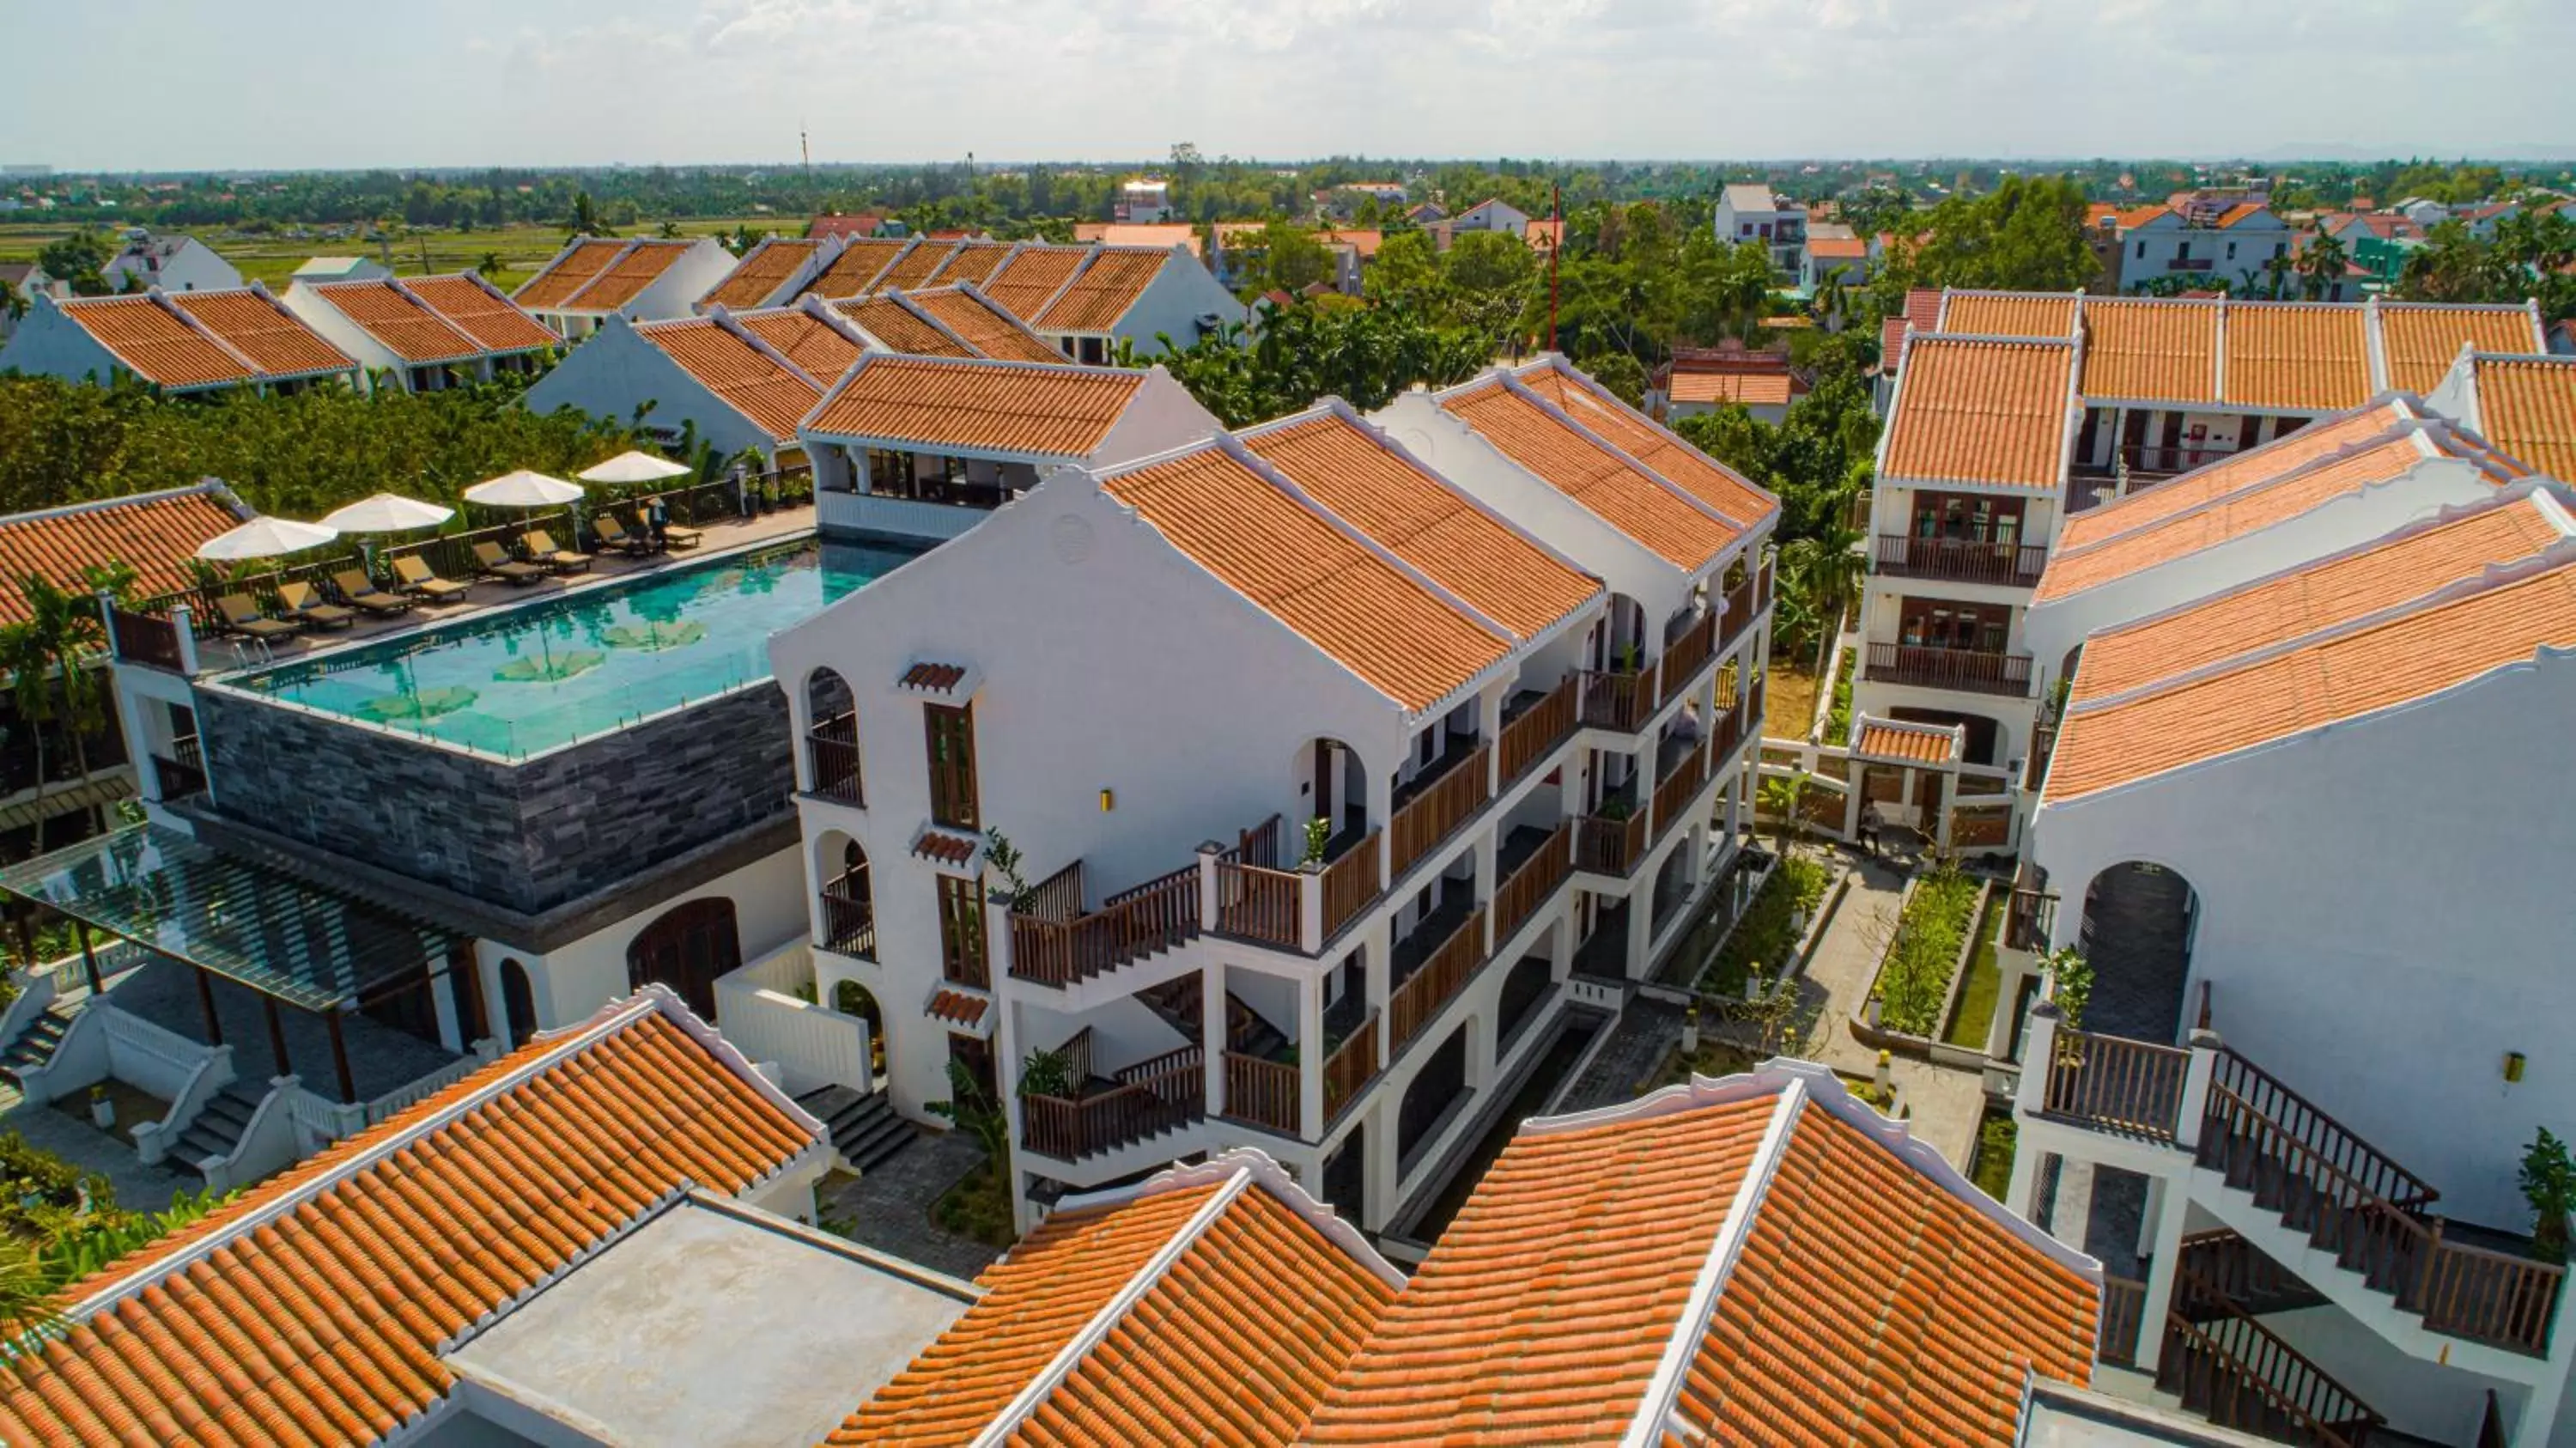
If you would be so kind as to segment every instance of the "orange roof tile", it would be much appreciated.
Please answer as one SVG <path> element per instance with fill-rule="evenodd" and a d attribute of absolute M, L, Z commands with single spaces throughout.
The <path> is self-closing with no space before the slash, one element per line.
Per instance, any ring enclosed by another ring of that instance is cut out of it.
<path fill-rule="evenodd" d="M 1735 403 L 1747 406 L 1787 406 L 1797 392 L 1796 378 L 1786 373 L 1720 373 L 1675 371 L 1667 394 L 1672 403 Z"/>
<path fill-rule="evenodd" d="M 826 402 L 811 429 L 820 434 L 901 441 L 925 446 L 1015 452 L 1069 459 L 1084 459 L 1100 446 L 1145 382 L 1143 372 L 877 355 L 863 360 Z"/>
<path fill-rule="evenodd" d="M 2401 433 L 2350 455 L 2247 486 L 2216 501 L 2077 551 L 2059 550 L 2051 555 L 2033 597 L 2036 603 L 2056 600 L 2242 537 L 2304 513 L 2365 486 L 2398 478 L 2433 456 L 2415 440 L 2421 434 Z"/>
<path fill-rule="evenodd" d="M 249 360 L 266 377 L 288 377 L 353 369 L 357 364 L 272 297 L 249 289 L 168 293 L 165 300 L 210 332 L 235 353 Z"/>
<path fill-rule="evenodd" d="M 596 278 L 622 252 L 627 243 L 621 240 L 582 238 L 569 243 L 545 269 L 519 287 L 512 298 L 521 307 L 531 311 L 556 309 Z"/>
<path fill-rule="evenodd" d="M 2424 606 L 2392 619 L 2136 697 L 2069 712 L 2053 755 L 2044 803 L 2059 803 L 2421 699 L 2497 669 L 2530 660 L 2539 649 L 2576 649 L 2576 562 L 2454 600 Z"/>
<path fill-rule="evenodd" d="M 871 288 L 872 292 L 909 289 L 923 284 L 952 258 L 964 250 L 966 243 L 940 243 L 925 239 L 922 243 L 900 256 L 877 277 Z"/>
<path fill-rule="evenodd" d="M 2260 481 L 2275 478 L 2332 453 L 2377 438 L 2408 418 L 2407 410 L 2384 403 L 2337 418 L 2322 418 L 2284 437 L 2068 518 L 2061 528 L 2055 548 L 2069 553 L 2173 516 Z"/>
<path fill-rule="evenodd" d="M 242 522 L 225 496 L 202 485 L 186 489 L 99 501 L 0 518 L 0 624 L 19 622 L 30 616 L 21 583 L 34 575 L 65 589 L 85 589 L 84 568 L 120 563 L 137 571 L 136 591 L 147 597 L 189 588 L 195 579 L 189 563 L 198 547 Z"/>
<path fill-rule="evenodd" d="M 2474 365 L 2481 431 L 2497 448 L 2528 465 L 2562 481 L 2576 482 L 2576 358 L 2480 357 Z"/>
<path fill-rule="evenodd" d="M 1115 246 L 1147 246 L 1167 250 L 1176 245 L 1187 247 L 1193 256 L 1202 255 L 1202 243 L 1196 226 L 1188 223 L 1109 223 L 1078 228 L 1079 239 L 1098 241 Z"/>
<path fill-rule="evenodd" d="M 981 996 L 954 989 L 943 988 L 934 993 L 926 1012 L 934 1018 L 971 1028 L 981 1022 L 990 1004 L 989 1000 Z"/>
<path fill-rule="evenodd" d="M 1198 565 L 1407 710 L 1424 711 L 1447 697 L 1509 653 L 1510 645 L 1385 559 L 1352 539 L 1221 446 L 1213 445 L 1102 479 L 1102 490 L 1135 510 Z"/>
<path fill-rule="evenodd" d="M 2093 634 L 2085 643 L 2072 697 L 2079 701 L 2108 697 L 2342 625 L 2482 574 L 2486 568 L 2531 557 L 2567 537 L 2534 502 L 2514 500 L 2254 584 L 2139 623 Z"/>
<path fill-rule="evenodd" d="M 1020 320 L 977 293 L 944 287 L 905 294 L 907 300 L 987 357 L 999 360 L 1057 364 L 1065 361 L 1063 354 L 1043 341 Z"/>
<path fill-rule="evenodd" d="M 477 356 L 483 351 L 477 342 L 390 280 L 379 279 L 316 285 L 312 294 L 327 301 L 350 322 L 407 363 L 435 363 Z"/>
<path fill-rule="evenodd" d="M 1711 517 L 1666 482 L 1629 464 L 1594 437 L 1557 418 L 1537 402 L 1497 381 L 1476 384 L 1439 397 L 1440 407 L 1529 474 L 1572 499 L 1617 530 L 1682 570 L 1697 570 L 1718 559 L 1742 537 L 1743 530 Z"/>
<path fill-rule="evenodd" d="M 801 419 L 821 397 L 821 391 L 712 319 L 697 318 L 639 325 L 636 333 L 666 354 L 675 363 L 779 443 L 794 439 Z"/>
<path fill-rule="evenodd" d="M 744 255 L 728 275 L 701 299 L 700 306 L 722 305 L 734 309 L 762 306 L 786 285 L 791 277 L 817 253 L 823 243 L 816 240 L 769 238 Z"/>
<path fill-rule="evenodd" d="M 690 240 L 654 240 L 633 241 L 628 250 L 561 306 L 583 310 L 612 311 L 632 301 L 698 243 Z"/>
<path fill-rule="evenodd" d="M 870 297 L 832 303 L 835 309 L 898 353 L 947 357 L 968 357 L 975 354 L 971 348 L 909 310 L 890 293 L 880 293 Z"/>
<path fill-rule="evenodd" d="M 1091 247 L 1034 245 L 1020 247 L 979 289 L 996 303 L 1023 320 L 1034 319 L 1092 256 Z"/>
<path fill-rule="evenodd" d="M 1854 754 L 1932 764 L 1947 764 L 1958 760 L 1960 744 L 1958 735 L 1950 728 L 1867 719 L 1852 750 Z"/>
<path fill-rule="evenodd" d="M 2430 392 L 2454 364 L 2464 344 L 2483 352 L 2530 354 L 2546 350 L 2532 313 L 2527 307 L 2415 305 L 2381 302 L 2376 307 L 2389 387 L 2420 393 Z"/>
<path fill-rule="evenodd" d="M 733 320 L 787 358 L 794 366 L 825 386 L 839 377 L 861 354 L 862 348 L 831 325 L 797 308 L 779 308 L 734 314 Z"/>
<path fill-rule="evenodd" d="M 604 1010 L 589 1024 L 529 1045 L 65 1290 L 62 1300 L 77 1325 L 0 1380 L 0 1438 L 15 1443 L 305 1444 L 371 1442 L 444 1399 L 455 1381 L 438 1351 L 551 1279 L 672 1192 L 691 1186 L 737 1194 L 765 1180 L 818 1143 L 812 1128 L 731 1051 L 681 1025 L 678 1004 L 659 990 Z"/>
<path fill-rule="evenodd" d="M 1514 374 L 1518 380 L 1549 400 L 1591 432 L 1645 466 L 1660 478 L 1747 528 L 1778 512 L 1778 500 L 1709 457 L 1677 440 L 1624 403 L 1606 397 L 1570 370 L 1550 362 L 1530 364 Z"/>
<path fill-rule="evenodd" d="M 2373 394 L 2364 309 L 2356 304 L 2230 302 L 2224 305 L 2224 401 L 2237 406 L 2332 411 L 2361 406 Z"/>
<path fill-rule="evenodd" d="M 1005 242 L 967 242 L 954 249 L 927 281 L 930 285 L 946 286 L 961 282 L 983 283 L 1008 258 L 1015 243 Z"/>
<path fill-rule="evenodd" d="M 2061 338 L 2074 335 L 2077 330 L 2077 298 L 2070 294 L 1948 292 L 1938 324 L 1942 332 L 1992 336 Z"/>
<path fill-rule="evenodd" d="M 560 345 L 560 339 L 517 306 L 471 274 L 411 277 L 402 280 L 403 287 L 490 353 L 528 352 Z"/>
<path fill-rule="evenodd" d="M 251 364 L 199 330 L 152 295 L 71 299 L 60 303 L 63 313 L 142 380 L 166 387 L 183 388 L 244 382 L 255 376 Z"/>
<path fill-rule="evenodd" d="M 1336 412 L 1325 411 L 1239 435 L 1245 446 L 1275 467 L 1312 498 L 1487 616 L 1527 640 L 1581 607 L 1599 591 L 1601 585 L 1473 505 L 1433 475 L 1400 457 L 1370 429 Z"/>
<path fill-rule="evenodd" d="M 803 295 L 819 295 L 828 301 L 865 295 L 888 266 L 917 243 L 910 239 L 857 239 L 849 242 L 819 276 L 805 288 Z"/>
<path fill-rule="evenodd" d="M 1807 250 L 1812 258 L 1822 261 L 1866 260 L 1868 243 L 1859 237 L 1811 237 L 1807 243 Z"/>
<path fill-rule="evenodd" d="M 2220 307 L 2211 303 L 2128 298 L 2087 300 L 2082 309 L 2086 343 L 2080 391 L 2089 399 L 2110 398 L 2189 402 L 2216 401 Z"/>
<path fill-rule="evenodd" d="M 1150 249 L 1104 248 L 1034 321 L 1037 326 L 1049 332 L 1098 333 L 1111 332 L 1171 259 L 1170 252 Z"/>
<path fill-rule="evenodd" d="M 1919 332 L 1914 338 L 1894 408 L 1882 473 L 1897 478 L 2055 488 L 2063 476 L 2074 404 L 2071 394 L 2075 354 L 2073 342 L 1977 340 Z"/>

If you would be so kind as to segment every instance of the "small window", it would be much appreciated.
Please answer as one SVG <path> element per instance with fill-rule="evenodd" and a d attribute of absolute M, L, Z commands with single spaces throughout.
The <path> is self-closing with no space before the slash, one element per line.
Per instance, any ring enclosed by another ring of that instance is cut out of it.
<path fill-rule="evenodd" d="M 2135 253 L 2135 258 L 2141 260 L 2145 259 L 2147 252 L 2147 242 L 2141 241 L 2136 244 Z"/>
<path fill-rule="evenodd" d="M 981 830 L 975 766 L 975 745 L 971 706 L 962 708 L 935 704 L 924 705 L 932 817 L 940 826 L 968 830 Z"/>
<path fill-rule="evenodd" d="M 977 988 L 989 988 L 989 970 L 985 945 L 984 918 L 975 881 L 942 874 L 936 878 L 938 898 L 943 974 L 944 979 Z"/>
<path fill-rule="evenodd" d="M 2231 241 L 2227 243 L 2226 252 L 2226 258 L 2231 261 L 2237 258 L 2237 244 Z"/>

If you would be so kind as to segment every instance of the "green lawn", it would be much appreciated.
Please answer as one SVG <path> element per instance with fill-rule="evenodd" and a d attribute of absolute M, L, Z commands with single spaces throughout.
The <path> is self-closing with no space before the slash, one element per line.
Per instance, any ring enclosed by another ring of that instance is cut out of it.
<path fill-rule="evenodd" d="M 1962 983 L 1955 1010 L 1943 1040 L 1949 1045 L 1982 1051 L 1988 1038 L 2000 986 L 2000 975 L 1997 953 L 1999 938 L 2006 911 L 2002 900 L 1990 896 L 1978 944 L 1971 957 L 1966 980 Z"/>
<path fill-rule="evenodd" d="M 1981 1190 L 1998 1202 L 2003 1200 L 2009 1189 L 2017 1143 L 2017 1123 L 2008 1112 L 1988 1116 L 1981 1128 L 1979 1142 L 1972 1161 L 1971 1181 Z"/>
<path fill-rule="evenodd" d="M 393 244 L 393 270 L 402 275 L 451 273 L 476 268 L 487 254 L 498 254 L 503 268 L 491 279 L 505 291 L 517 286 L 561 249 L 566 233 L 561 226 L 521 225 L 478 231 L 424 230 L 405 235 Z M 317 255 L 361 255 L 384 262 L 385 247 L 354 236 L 327 239 L 237 233 L 227 227 L 184 228 L 232 262 L 248 281 L 258 281 L 280 290 L 300 263 Z M 32 261 L 43 246 L 72 229 L 58 222 L 0 225 L 0 261 Z M 730 236 L 738 225 L 799 235 L 803 224 L 801 217 L 771 216 L 680 221 L 681 234 Z M 657 236 L 658 222 L 622 229 L 624 236 Z"/>

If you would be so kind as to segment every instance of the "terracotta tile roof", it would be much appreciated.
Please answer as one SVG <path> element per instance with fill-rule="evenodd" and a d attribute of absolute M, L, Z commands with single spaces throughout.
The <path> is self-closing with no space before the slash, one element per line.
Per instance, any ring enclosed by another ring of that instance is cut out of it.
<path fill-rule="evenodd" d="M 959 990 L 943 988 L 935 992 L 927 1007 L 927 1013 L 936 1019 L 971 1028 L 981 1022 L 990 1004 L 987 998 Z"/>
<path fill-rule="evenodd" d="M 628 251 L 603 270 L 598 277 L 562 304 L 569 309 L 612 311 L 627 304 L 658 279 L 698 243 L 688 240 L 654 240 L 633 241 Z"/>
<path fill-rule="evenodd" d="M 824 321 L 796 308 L 777 308 L 732 315 L 735 322 L 786 357 L 797 368 L 826 386 L 839 377 L 861 355 L 862 347 Z"/>
<path fill-rule="evenodd" d="M 869 238 L 883 223 L 884 217 L 874 214 L 827 214 L 811 217 L 806 232 L 810 238 L 824 239 L 836 236 L 846 236 L 862 239 Z"/>
<path fill-rule="evenodd" d="M 973 350 L 932 323 L 914 314 L 891 294 L 880 293 L 870 297 L 840 301 L 830 304 L 839 312 L 897 352 L 912 355 L 951 357 L 971 357 Z"/>
<path fill-rule="evenodd" d="M 2496 669 L 2530 660 L 2539 649 L 2576 649 L 2576 562 L 2451 601 L 2427 605 L 2395 618 L 2123 701 L 2070 711 L 2053 755 L 2043 803 L 2059 803 L 2422 699 Z"/>
<path fill-rule="evenodd" d="M 1917 333 L 1897 397 L 1881 468 L 1882 475 L 1895 478 L 2055 488 L 2063 477 L 2069 440 L 2075 349 L 2073 342 L 1977 340 Z"/>
<path fill-rule="evenodd" d="M 1878 372 L 1892 375 L 1901 368 L 1904 339 L 1908 321 L 1902 317 L 1890 317 L 1882 323 L 1881 349 L 1878 365 Z"/>
<path fill-rule="evenodd" d="M 819 434 L 1080 459 L 1099 448 L 1149 375 L 1134 371 L 1022 365 L 880 355 L 864 359 L 826 401 L 810 429 Z"/>
<path fill-rule="evenodd" d="M 2059 552 L 2075 551 L 2165 519 L 2261 481 L 2277 477 L 2332 453 L 2376 439 L 2412 416 L 2406 408 L 2383 403 L 2335 418 L 2322 418 L 2285 437 L 2068 518 L 2062 526 L 2055 546 Z"/>
<path fill-rule="evenodd" d="M 1947 294 L 1941 314 L 1940 330 L 1952 333 L 1993 336 L 2061 338 L 2076 334 L 2078 309 L 2076 296 L 2069 294 L 1951 292 Z"/>
<path fill-rule="evenodd" d="M 907 300 L 987 357 L 999 360 L 1059 364 L 1065 361 L 1064 355 L 1031 332 L 1020 320 L 975 292 L 944 287 L 905 294 Z"/>
<path fill-rule="evenodd" d="M 141 379 L 166 387 L 183 388 L 239 383 L 252 379 L 255 370 L 243 359 L 149 295 L 71 299 L 60 303 L 62 312 Z"/>
<path fill-rule="evenodd" d="M 1910 323 L 1919 334 L 1938 330 L 1944 295 L 1938 288 L 1909 288 L 1902 316 L 1887 317 L 1882 327 L 1882 350 L 1879 365 L 1880 372 L 1894 374 L 1901 365 L 1902 341 L 1906 324 Z"/>
<path fill-rule="evenodd" d="M 1061 1210 L 977 1279 L 984 1295 L 939 1339 L 826 1440 L 834 1448 L 870 1444 L 955 1445 L 1003 1427 L 996 1440 L 1042 1448 L 1117 1448 L 1162 1442 L 1277 1448 L 1297 1440 L 1313 1408 L 1393 1297 L 1392 1271 L 1318 1225 L 1319 1209 L 1265 1161 L 1255 1182 L 1233 1156 L 1165 1174 L 1130 1198 Z"/>
<path fill-rule="evenodd" d="M 1867 719 L 1860 730 L 1853 752 L 1858 755 L 1931 764 L 1953 764 L 1960 756 L 1960 738 L 1954 728 Z"/>
<path fill-rule="evenodd" d="M 909 289 L 923 284 L 953 257 L 963 251 L 965 243 L 941 243 L 926 239 L 922 243 L 900 256 L 879 275 L 871 287 L 872 292 Z"/>
<path fill-rule="evenodd" d="M 1368 428 L 1336 412 L 1325 411 L 1239 435 L 1245 446 L 1283 473 L 1307 495 L 1491 619 L 1527 640 L 1593 599 L 1601 585 L 1473 505 L 1445 483 L 1396 454 Z"/>
<path fill-rule="evenodd" d="M 1032 244 L 1020 248 L 979 289 L 999 305 L 1023 320 L 1034 319 L 1091 257 L 1092 248 Z"/>
<path fill-rule="evenodd" d="M 1794 377 L 1785 373 L 1718 373 L 1675 371 L 1667 394 L 1672 403 L 1735 403 L 1747 406 L 1787 406 L 1800 391 Z M 1900 321 L 1889 324 L 1901 328 Z"/>
<path fill-rule="evenodd" d="M 2388 386 L 2417 393 L 2431 392 L 2452 366 L 2464 344 L 2483 352 L 2527 354 L 2546 350 L 2531 309 L 2519 306 L 2506 307 L 2419 305 L 2379 302 L 2376 306 Z"/>
<path fill-rule="evenodd" d="M 817 240 L 769 238 L 741 257 L 732 271 L 700 300 L 701 307 L 720 305 L 736 309 L 764 306 L 820 249 L 823 243 Z"/>
<path fill-rule="evenodd" d="M 900 688 L 943 693 L 951 691 L 969 672 L 964 665 L 925 661 L 912 663 L 897 681 Z"/>
<path fill-rule="evenodd" d="M 285 377 L 351 370 L 357 364 L 272 297 L 249 289 L 166 294 L 165 300 L 210 332 L 235 353 L 247 359 L 266 377 Z"/>
<path fill-rule="evenodd" d="M 1510 644 L 1335 527 L 1224 448 L 1212 445 L 1101 479 L 1103 491 L 1130 507 L 1200 566 L 1406 710 L 1430 708 L 1508 655 Z"/>
<path fill-rule="evenodd" d="M 1142 246 L 1168 250 L 1176 245 L 1187 247 L 1193 256 L 1202 255 L 1202 242 L 1196 226 L 1188 223 L 1107 223 L 1077 227 L 1077 239 L 1101 242 L 1116 246 Z"/>
<path fill-rule="evenodd" d="M 0 518 L 0 625 L 23 621 L 29 615 L 21 584 L 27 576 L 39 576 L 64 589 L 84 589 L 83 568 L 121 563 L 137 571 L 137 591 L 148 597 L 189 587 L 194 579 L 188 564 L 198 546 L 243 522 L 227 496 L 203 486 L 87 503 Z"/>
<path fill-rule="evenodd" d="M 2114 398 L 2182 402 L 2212 402 L 2217 398 L 2220 308 L 2212 303 L 2123 298 L 2087 300 L 2083 308 L 2086 342 L 2080 391 L 2088 399 Z"/>
<path fill-rule="evenodd" d="M 2328 559 L 2145 621 L 2091 635 L 2084 647 L 2072 697 L 2081 702 L 2115 695 L 2354 621 L 2483 574 L 2483 570 L 2534 556 L 2567 537 L 2537 504 L 2517 498 L 2475 510 L 2466 516 Z"/>
<path fill-rule="evenodd" d="M 946 286 L 961 282 L 982 283 L 1008 258 L 1015 244 L 1007 242 L 967 242 L 955 248 L 928 280 L 930 285 Z"/>
<path fill-rule="evenodd" d="M 329 302 L 342 316 L 402 360 L 412 363 L 438 363 L 481 355 L 481 345 L 391 280 L 378 279 L 317 285 L 311 288 L 314 295 Z"/>
<path fill-rule="evenodd" d="M 821 391 L 709 317 L 639 325 L 635 331 L 777 442 L 794 440 L 801 419 L 821 397 Z"/>
<path fill-rule="evenodd" d="M 531 1044 L 68 1289 L 62 1299 L 78 1325 L 0 1380 L 0 1437 L 14 1443 L 370 1443 L 444 1399 L 455 1380 L 438 1353 L 546 1283 L 674 1191 L 693 1186 L 739 1195 L 817 1145 L 813 1125 L 657 988 L 574 1029 Z"/>
<path fill-rule="evenodd" d="M 2080 550 L 2053 552 L 2034 594 L 2034 602 L 2054 601 L 2233 540 L 2299 515 L 2360 488 L 2402 476 L 2434 455 L 2418 444 L 2419 434 L 2404 432 L 2348 455 L 2244 487 L 2218 500 Z"/>
<path fill-rule="evenodd" d="M 962 866 L 974 857 L 979 847 L 978 841 L 972 838 L 926 829 L 912 846 L 912 852 L 916 857 L 932 859 L 954 866 Z"/>
<path fill-rule="evenodd" d="M 2480 357 L 2474 365 L 2481 431 L 2497 448 L 2524 463 L 2563 481 L 2576 482 L 2576 358 Z"/>
<path fill-rule="evenodd" d="M 405 278 L 401 283 L 411 294 L 440 313 L 452 325 L 469 335 L 487 352 L 506 353 L 537 350 L 559 345 L 560 339 L 516 305 L 470 274 Z"/>
<path fill-rule="evenodd" d="M 1810 256 L 1818 260 L 1843 261 L 1866 260 L 1868 244 L 1864 238 L 1811 237 L 1806 244 Z"/>
<path fill-rule="evenodd" d="M 1627 463 L 1593 437 L 1555 417 L 1534 400 L 1493 380 L 1441 395 L 1438 405 L 1527 473 L 1574 500 L 1614 528 L 1684 571 L 1697 570 L 1718 559 L 1742 537 L 1742 531 L 1710 516 L 1660 479 Z"/>
<path fill-rule="evenodd" d="M 532 311 L 556 309 L 596 278 L 628 245 L 623 240 L 582 238 L 569 244 L 544 270 L 520 286 L 511 298 L 522 308 Z"/>
<path fill-rule="evenodd" d="M 1033 322 L 1047 332 L 1102 333 L 1113 331 L 1146 288 L 1160 275 L 1164 265 L 1172 260 L 1170 252 L 1150 249 L 1104 248 Z"/>
<path fill-rule="evenodd" d="M 1606 398 L 1577 375 L 1552 363 L 1535 363 L 1516 371 L 1517 379 L 1559 407 L 1588 430 L 1637 461 L 1665 481 L 1748 529 L 1778 512 L 1778 500 L 1709 457 L 1674 438 L 1622 402 Z"/>
<path fill-rule="evenodd" d="M 2333 411 L 2362 406 L 2373 394 L 2364 309 L 2358 305 L 2232 302 L 2225 304 L 2223 389 L 2225 402 L 2238 406 Z"/>
<path fill-rule="evenodd" d="M 868 294 L 877 276 L 916 243 L 909 239 L 853 239 L 800 295 L 818 295 L 830 301 Z"/>

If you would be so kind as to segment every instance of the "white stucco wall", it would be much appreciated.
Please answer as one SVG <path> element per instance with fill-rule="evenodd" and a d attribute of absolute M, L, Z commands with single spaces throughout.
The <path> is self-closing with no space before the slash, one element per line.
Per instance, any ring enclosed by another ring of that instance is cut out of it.
<path fill-rule="evenodd" d="M 115 356 L 72 321 L 47 297 L 39 296 L 4 347 L 0 347 L 0 371 L 14 371 L 75 381 L 86 380 L 104 385 L 125 369 Z"/>
<path fill-rule="evenodd" d="M 1115 334 L 1130 341 L 1140 356 L 1162 355 L 1164 349 L 1156 337 L 1167 334 L 1176 347 L 1187 348 L 1201 337 L 1200 318 L 1213 315 L 1222 323 L 1240 323 L 1246 321 L 1246 309 L 1209 271 L 1183 248 L 1179 247 L 1118 323 Z"/>
<path fill-rule="evenodd" d="M 762 428 L 702 384 L 622 317 L 613 317 L 522 395 L 519 405 L 540 415 L 566 406 L 625 425 L 632 421 L 636 407 L 649 400 L 657 403 L 644 421 L 646 428 L 677 434 L 687 422 L 695 421 L 698 436 L 724 457 L 750 447 L 768 455 L 780 445 Z"/>
<path fill-rule="evenodd" d="M 244 285 L 244 278 L 229 262 L 193 238 L 184 238 L 180 247 L 162 262 L 157 271 L 146 271 L 141 258 L 119 254 L 101 272 L 113 282 L 135 290 L 154 285 L 166 292 L 206 291 L 238 288 Z"/>

